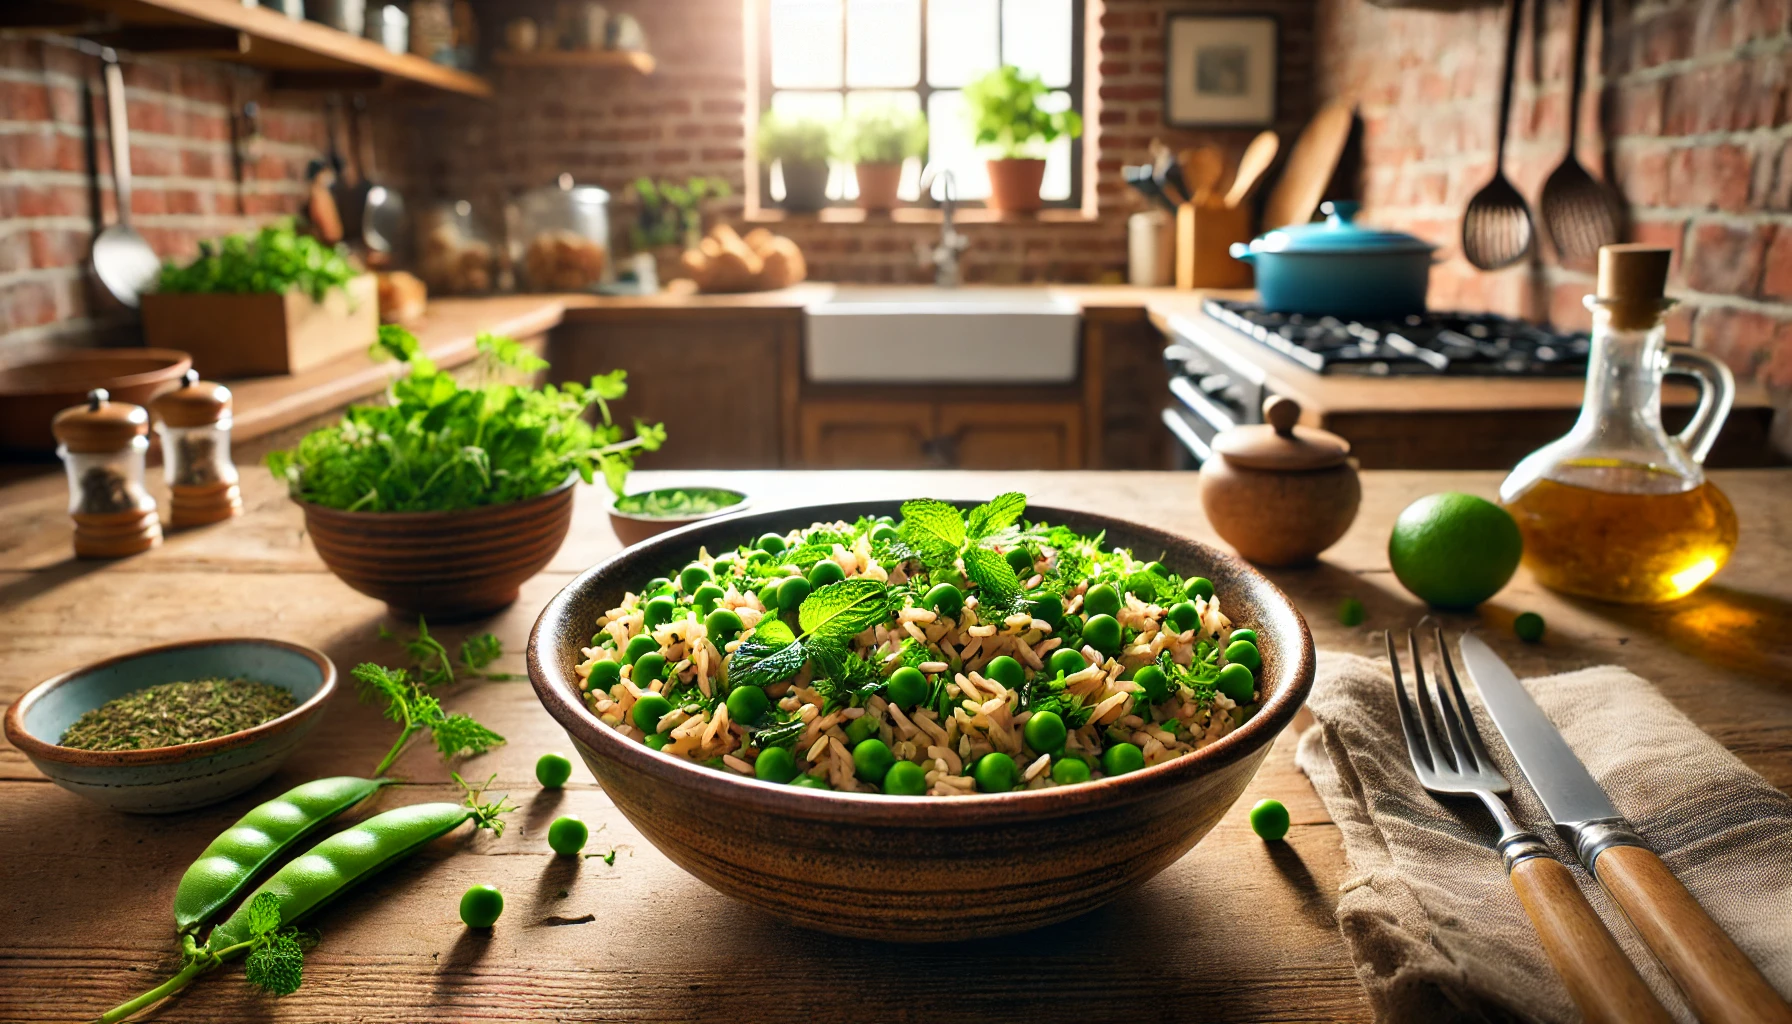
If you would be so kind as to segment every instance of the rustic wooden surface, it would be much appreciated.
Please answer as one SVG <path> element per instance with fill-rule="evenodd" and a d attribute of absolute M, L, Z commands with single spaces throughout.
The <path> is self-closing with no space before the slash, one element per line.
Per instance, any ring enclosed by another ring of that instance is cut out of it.
<path fill-rule="evenodd" d="M 568 745 L 523 682 L 462 684 L 445 700 L 509 736 L 509 744 L 461 767 L 470 776 L 493 774 L 522 806 L 503 839 L 455 835 L 383 875 L 317 918 L 323 943 L 311 954 L 302 991 L 278 1000 L 251 992 L 234 966 L 205 979 L 154 1016 L 155 1021 L 395 1021 L 440 1020 L 817 1021 L 1364 1020 L 1370 1015 L 1331 914 L 1346 870 L 1337 831 L 1292 763 L 1294 734 L 1284 735 L 1247 794 L 1200 846 L 1156 879 L 1100 911 L 1064 925 L 999 941 L 921 948 L 828 938 L 784 927 L 705 888 L 659 855 L 615 811 L 581 766 L 565 792 L 540 792 L 531 773 L 538 754 Z M 329 577 L 303 535 L 301 517 L 262 471 L 245 470 L 245 518 L 177 535 L 148 555 L 113 564 L 72 562 L 60 475 L 41 477 L 0 490 L 0 700 L 56 672 L 154 642 L 211 635 L 266 635 L 319 646 L 343 667 L 399 654 L 374 636 L 385 610 Z M 214 835 L 250 806 L 304 779 L 370 772 L 394 730 L 344 690 L 307 747 L 258 790 L 213 809 L 154 819 L 107 813 L 45 781 L 15 749 L 0 744 L 0 890 L 7 894 L 7 926 L 0 930 L 0 1021 L 80 1021 L 155 983 L 178 966 L 169 906 L 180 872 Z M 1479 625 L 1522 676 L 1614 661 L 1649 677 L 1695 721 L 1784 790 L 1792 782 L 1792 470 L 1717 473 L 1742 518 L 1742 544 L 1733 563 L 1702 593 L 1662 610 L 1628 610 L 1574 603 L 1541 591 L 1525 572 L 1475 616 L 1442 616 L 1450 628 Z M 1190 474 L 708 473 L 640 473 L 639 485 L 704 480 L 741 488 L 765 503 L 879 496 L 977 497 L 1019 488 L 1038 501 L 1118 514 L 1211 540 Z M 1410 624 L 1424 613 L 1386 569 L 1385 534 L 1396 511 L 1418 495 L 1451 488 L 1491 495 L 1498 473 L 1369 473 L 1358 524 L 1317 568 L 1270 573 L 1307 615 L 1321 649 L 1374 654 L 1380 628 Z M 615 549 L 599 493 L 583 488 L 568 543 L 512 610 L 487 622 L 439 631 L 451 644 L 471 631 L 494 630 L 510 649 L 501 666 L 512 670 L 535 613 L 569 577 Z M 396 767 L 407 783 L 376 798 L 380 807 L 451 795 L 444 768 L 429 749 L 415 748 Z M 554 858 L 544 843 L 547 822 L 562 812 L 582 814 L 594 830 L 588 852 L 618 851 L 614 862 Z M 501 886 L 508 908 L 490 936 L 465 930 L 456 918 L 459 893 L 477 881 Z M 1264 844 L 1250 833 L 1244 811 L 1263 796 L 1286 802 L 1295 821 L 1286 843 Z M 1511 616 L 1529 608 L 1548 618 L 1550 636 L 1534 647 L 1510 639 Z M 1334 607 L 1352 594 L 1369 608 L 1363 627 L 1338 626 Z"/>

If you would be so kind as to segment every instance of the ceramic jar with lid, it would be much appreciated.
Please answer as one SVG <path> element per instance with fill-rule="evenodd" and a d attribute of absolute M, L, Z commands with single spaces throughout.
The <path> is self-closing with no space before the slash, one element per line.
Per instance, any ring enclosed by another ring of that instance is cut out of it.
<path fill-rule="evenodd" d="M 144 487 L 149 417 L 143 406 L 111 401 L 107 390 L 97 388 L 89 393 L 87 403 L 58 412 L 51 425 L 67 471 L 70 494 L 69 512 L 75 523 L 74 545 L 77 556 L 87 558 L 117 558 L 142 553 L 161 542 L 162 531 L 155 500 Z"/>
<path fill-rule="evenodd" d="M 230 454 L 232 396 L 227 386 L 198 379 L 198 373 L 188 369 L 179 387 L 159 395 L 151 404 L 158 420 L 157 429 L 161 437 L 165 475 L 172 493 L 171 525 L 177 528 L 210 524 L 241 514 L 242 510 L 238 473 Z"/>
<path fill-rule="evenodd" d="M 515 207 L 516 242 L 521 248 L 512 257 L 522 273 L 521 284 L 529 290 L 539 292 L 573 292 L 589 290 L 614 276 L 609 261 L 608 191 L 595 186 L 577 185 L 571 174 L 561 174 L 555 184 L 522 194 Z"/>
<path fill-rule="evenodd" d="M 1214 455 L 1200 469 L 1200 493 L 1203 506 L 1214 529 L 1246 559 L 1263 566 L 1289 566 L 1309 563 L 1344 535 L 1356 516 L 1362 495 L 1357 470 L 1349 455 L 1349 443 L 1330 432 L 1297 426 L 1301 407 L 1291 399 L 1273 396 L 1264 405 L 1266 424 L 1238 427 L 1217 435 L 1212 444 Z"/>

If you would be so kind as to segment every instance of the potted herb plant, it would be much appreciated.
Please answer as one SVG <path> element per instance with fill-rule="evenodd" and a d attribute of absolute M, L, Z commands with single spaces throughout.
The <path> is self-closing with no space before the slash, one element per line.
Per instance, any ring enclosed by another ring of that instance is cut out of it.
<path fill-rule="evenodd" d="M 966 85 L 963 93 L 972 115 L 975 143 L 996 155 L 986 161 L 991 187 L 989 208 L 1009 212 L 1037 211 L 1042 204 L 1040 192 L 1045 168 L 1044 150 L 1047 145 L 1061 136 L 1076 137 L 1082 133 L 1082 119 L 1075 111 L 1046 112 L 1037 105 L 1048 90 L 1041 79 L 1007 64 Z"/>
<path fill-rule="evenodd" d="M 163 267 L 156 291 L 143 297 L 142 316 L 146 345 L 189 352 L 198 371 L 212 379 L 298 373 L 372 344 L 378 327 L 377 287 L 373 275 L 359 274 L 338 249 L 296 231 L 290 219 L 268 225 L 257 232 L 202 242 L 199 256 L 184 266 L 171 261 Z"/>
<path fill-rule="evenodd" d="M 731 196 L 732 190 L 725 180 L 713 177 L 693 177 L 682 183 L 641 177 L 634 182 L 633 188 L 638 206 L 636 221 L 630 232 L 631 246 L 634 252 L 653 254 L 660 281 L 667 281 L 682 274 L 680 259 L 684 250 L 698 247 L 703 235 L 701 206 L 707 199 Z"/>
<path fill-rule="evenodd" d="M 853 165 L 859 189 L 858 206 L 869 211 L 890 211 L 897 205 L 897 194 L 905 160 L 922 157 L 927 149 L 928 131 L 926 120 L 919 111 L 887 106 L 865 108 L 843 123 L 837 145 L 838 155 Z"/>
<path fill-rule="evenodd" d="M 415 337 L 399 326 L 380 327 L 378 349 L 404 362 L 407 372 L 389 387 L 386 405 L 353 405 L 338 423 L 307 434 L 294 449 L 271 452 L 266 462 L 304 510 L 307 529 L 323 562 L 351 588 L 387 602 L 396 612 L 465 619 L 497 611 L 515 601 L 521 584 L 549 563 L 570 529 L 574 481 L 601 478 L 619 496 L 637 452 L 656 450 L 665 438 L 663 426 L 638 424 L 632 440 L 611 420 L 608 403 L 626 394 L 625 373 L 620 370 L 580 383 L 536 387 L 504 378 L 535 375 L 548 365 L 511 338 L 479 336 L 481 384 L 467 387 L 422 355 Z"/>
<path fill-rule="evenodd" d="M 816 119 L 795 117 L 768 112 L 759 121 L 756 138 L 760 162 L 768 167 L 774 163 L 780 166 L 785 192 L 784 209 L 797 212 L 814 212 L 826 205 L 826 186 L 829 174 L 828 160 L 832 130 L 827 123 Z"/>

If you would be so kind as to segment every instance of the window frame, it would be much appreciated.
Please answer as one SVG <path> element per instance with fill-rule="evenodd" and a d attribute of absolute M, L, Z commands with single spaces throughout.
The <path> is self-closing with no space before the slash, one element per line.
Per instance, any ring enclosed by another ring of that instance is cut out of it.
<path fill-rule="evenodd" d="M 746 0 L 751 8 L 749 53 L 757 66 L 751 77 L 757 88 L 749 108 L 753 119 L 747 127 L 748 180 L 754 183 L 749 198 L 757 211 L 779 210 L 770 194 L 770 166 L 759 162 L 753 137 L 759 119 L 770 111 L 774 91 L 840 95 L 843 111 L 847 95 L 852 92 L 915 92 L 925 118 L 933 92 L 961 91 L 962 87 L 933 87 L 928 81 L 928 16 L 930 4 L 952 0 L 919 0 L 920 34 L 918 81 L 914 86 L 851 87 L 847 85 L 845 60 L 847 23 L 844 0 L 839 45 L 842 55 L 842 84 L 838 87 L 773 89 L 770 0 Z M 1085 145 L 1093 127 L 1086 88 L 1086 0 L 1071 0 L 1071 73 L 1068 85 L 1048 87 L 1049 91 L 1068 93 L 1072 109 L 1083 118 L 1083 132 L 1070 140 L 1070 190 L 1066 199 L 1042 200 L 1042 211 L 1084 211 L 1087 207 Z M 823 210 L 856 209 L 856 199 L 830 198 Z M 997 0 L 997 50 L 1000 58 L 1004 36 L 1001 0 Z M 960 200 L 960 208 L 984 209 L 988 205 L 985 199 Z M 937 204 L 926 193 L 906 206 L 926 208 Z M 929 166 L 923 157 L 922 170 Z"/>

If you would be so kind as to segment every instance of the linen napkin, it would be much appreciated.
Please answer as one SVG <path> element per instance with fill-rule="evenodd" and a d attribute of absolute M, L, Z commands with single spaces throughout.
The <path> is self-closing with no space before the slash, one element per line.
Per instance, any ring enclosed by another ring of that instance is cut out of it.
<path fill-rule="evenodd" d="M 1536 938 L 1492 845 L 1498 830 L 1477 800 L 1433 797 L 1419 785 L 1408 760 L 1387 666 L 1361 657 L 1323 654 L 1308 706 L 1318 723 L 1301 738 L 1296 758 L 1342 831 L 1349 870 L 1336 915 L 1378 1020 L 1399 1022 L 1498 1021 L 1571 1022 L 1580 1017 Z M 1683 716 L 1647 682 L 1616 666 L 1605 666 L 1525 681 L 1526 687 L 1619 809 L 1720 926 L 1730 935 L 1782 994 L 1792 993 L 1792 801 Z M 1491 753 L 1514 789 L 1509 803 L 1517 820 L 1548 840 L 1657 997 L 1681 1021 L 1695 1020 L 1682 997 L 1596 881 L 1576 863 L 1514 762 L 1465 675 L 1463 681 Z"/>

